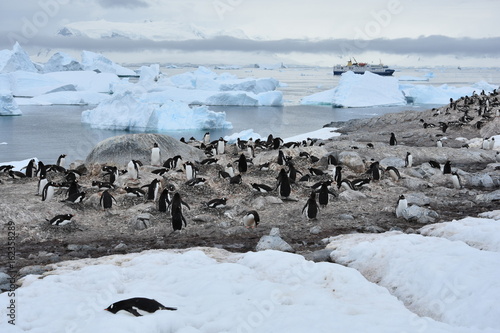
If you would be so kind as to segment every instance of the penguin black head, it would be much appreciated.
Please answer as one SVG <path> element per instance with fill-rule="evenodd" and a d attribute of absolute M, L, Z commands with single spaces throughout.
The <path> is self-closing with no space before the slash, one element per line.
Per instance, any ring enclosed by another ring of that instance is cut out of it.
<path fill-rule="evenodd" d="M 405 197 L 403 194 L 399 196 L 399 200 L 404 200 L 405 198 Z"/>
<path fill-rule="evenodd" d="M 155 142 L 153 145 L 153 147 L 157 148 L 158 146 L 159 145 Z"/>

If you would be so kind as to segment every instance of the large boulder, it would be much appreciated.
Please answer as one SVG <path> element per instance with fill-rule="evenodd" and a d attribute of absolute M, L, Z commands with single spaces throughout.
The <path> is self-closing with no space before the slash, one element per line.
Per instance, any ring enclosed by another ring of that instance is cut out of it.
<path fill-rule="evenodd" d="M 121 165 L 126 165 L 131 159 L 138 160 L 147 165 L 150 164 L 151 153 L 151 149 L 156 142 L 160 149 L 162 162 L 169 158 L 177 155 L 181 155 L 183 160 L 200 161 L 205 158 L 204 152 L 169 136 L 158 134 L 142 133 L 140 134 L 130 134 L 112 137 L 102 141 L 96 145 L 86 158 L 86 164 L 89 165 L 95 163 Z"/>

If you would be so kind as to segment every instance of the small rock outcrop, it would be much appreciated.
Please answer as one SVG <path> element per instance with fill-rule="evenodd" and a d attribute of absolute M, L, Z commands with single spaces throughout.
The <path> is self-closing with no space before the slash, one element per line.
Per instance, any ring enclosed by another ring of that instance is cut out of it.
<path fill-rule="evenodd" d="M 280 236 L 279 228 L 272 228 L 270 234 L 262 237 L 259 241 L 256 247 L 256 251 L 273 250 L 288 252 L 295 252 L 293 248 L 285 241 Z"/>

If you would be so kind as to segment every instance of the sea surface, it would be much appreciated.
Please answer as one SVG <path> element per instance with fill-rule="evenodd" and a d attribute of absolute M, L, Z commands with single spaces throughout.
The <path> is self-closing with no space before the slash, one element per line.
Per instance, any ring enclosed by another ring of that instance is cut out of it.
<path fill-rule="evenodd" d="M 407 110 L 426 110 L 437 105 L 412 105 L 393 107 L 349 108 L 334 108 L 327 106 L 304 106 L 299 104 L 302 97 L 333 88 L 338 84 L 339 77 L 332 75 L 331 68 L 296 68 L 268 70 L 250 68 L 245 68 L 234 70 L 214 70 L 218 72 L 229 72 L 241 78 L 250 77 L 272 77 L 277 79 L 284 85 L 278 89 L 283 91 L 285 104 L 281 107 L 209 107 L 214 111 L 226 112 L 226 119 L 233 124 L 233 129 L 217 130 L 209 130 L 213 139 L 250 129 L 264 137 L 271 133 L 284 138 L 316 130 L 333 121 L 345 121 L 350 119 L 374 117 L 387 113 L 399 112 Z M 54 163 L 60 154 L 67 154 L 67 161 L 83 160 L 98 142 L 113 136 L 138 132 L 94 129 L 80 122 L 81 112 L 93 108 L 93 106 L 57 106 L 20 106 L 23 116 L 7 117 L 0 117 L 0 163 L 36 157 L 46 163 Z M 469 86 L 480 81 L 498 85 L 500 81 L 500 68 L 444 68 L 412 68 L 396 69 L 395 77 L 407 76 L 421 78 L 429 76 L 429 81 L 408 81 L 413 84 L 429 84 L 437 86 L 444 84 L 455 86 Z M 180 139 L 193 137 L 201 139 L 206 129 L 192 131 L 176 131 L 160 132 Z M 191 71 L 196 68 L 162 68 L 163 74 L 172 75 Z"/>

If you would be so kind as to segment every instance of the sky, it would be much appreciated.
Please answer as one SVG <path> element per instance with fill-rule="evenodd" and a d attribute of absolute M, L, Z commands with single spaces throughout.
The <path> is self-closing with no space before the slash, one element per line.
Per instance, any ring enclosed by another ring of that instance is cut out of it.
<path fill-rule="evenodd" d="M 100 52 L 118 62 L 129 64 L 145 62 L 173 63 L 226 64 L 277 63 L 328 66 L 344 62 L 353 56 L 359 61 L 373 63 L 383 62 L 404 66 L 456 65 L 469 66 L 498 66 L 500 57 L 500 22 L 497 17 L 500 12 L 500 0 L 367 0 L 349 1 L 327 0 L 290 0 L 284 1 L 254 0 L 25 0 L 3 0 L 0 5 L 0 49 L 11 48 L 15 40 L 32 56 L 42 61 L 57 51 L 64 51 L 78 58 L 81 50 Z M 57 33 L 65 27 L 77 33 L 72 36 L 62 36 Z M 121 37 L 109 38 L 113 32 Z"/>

